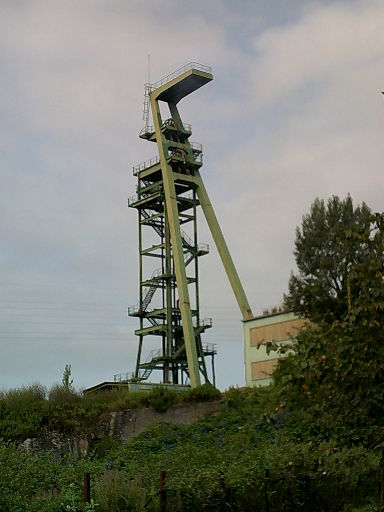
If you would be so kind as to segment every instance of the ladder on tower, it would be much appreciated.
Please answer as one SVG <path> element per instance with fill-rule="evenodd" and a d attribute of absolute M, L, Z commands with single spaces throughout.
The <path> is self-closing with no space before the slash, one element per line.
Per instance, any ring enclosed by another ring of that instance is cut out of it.
<path fill-rule="evenodd" d="M 149 95 L 151 91 L 152 87 L 150 83 L 146 83 L 145 86 L 145 94 L 143 108 L 143 119 L 145 122 L 145 127 L 146 133 L 149 129 L 149 112 L 150 100 Z"/>

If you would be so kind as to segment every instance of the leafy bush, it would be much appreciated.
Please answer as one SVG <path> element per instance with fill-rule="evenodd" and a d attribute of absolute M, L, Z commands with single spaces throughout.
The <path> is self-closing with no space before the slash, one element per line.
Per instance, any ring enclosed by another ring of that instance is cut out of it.
<path fill-rule="evenodd" d="M 187 392 L 184 392 L 182 396 L 186 401 L 191 402 L 201 402 L 215 400 L 219 400 L 222 396 L 220 391 L 216 388 L 210 384 L 204 384 L 204 385 L 193 388 Z"/>
<path fill-rule="evenodd" d="M 74 388 L 63 385 L 57 384 L 50 389 L 48 395 L 48 399 L 53 402 L 59 403 L 66 402 L 75 402 L 80 400 L 81 396 Z"/>
<path fill-rule="evenodd" d="M 178 394 L 175 392 L 164 387 L 154 387 L 148 397 L 148 404 L 153 407 L 156 411 L 161 413 L 166 412 L 171 405 L 175 404 L 178 400 Z"/>
<path fill-rule="evenodd" d="M 91 456 L 94 459 L 101 459 L 105 457 L 110 451 L 115 450 L 118 448 L 118 442 L 112 438 L 110 437 L 105 437 L 96 443 L 92 453 Z"/>
<path fill-rule="evenodd" d="M 35 434 L 40 428 L 43 420 L 42 409 L 46 395 L 46 389 L 39 384 L 34 384 L 30 386 L 2 392 L 0 396 L 0 436 L 12 440 L 19 438 L 25 438 Z"/>
<path fill-rule="evenodd" d="M 37 403 L 46 400 L 46 388 L 38 383 L 36 383 L 29 386 L 13 389 L 6 391 L 0 391 L 0 403 L 4 404 L 8 409 L 19 410 L 25 408 L 33 407 Z"/>

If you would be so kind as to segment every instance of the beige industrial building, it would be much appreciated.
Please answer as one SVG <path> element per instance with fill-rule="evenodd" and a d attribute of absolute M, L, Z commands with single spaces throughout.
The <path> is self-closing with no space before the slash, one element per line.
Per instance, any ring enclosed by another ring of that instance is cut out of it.
<path fill-rule="evenodd" d="M 283 312 L 269 313 L 243 321 L 244 331 L 244 353 L 246 386 L 262 386 L 270 383 L 272 374 L 277 364 L 280 355 L 276 352 L 267 353 L 267 345 L 272 342 L 276 342 L 280 344 L 292 343 L 298 331 L 304 325 L 304 320 L 298 318 L 293 312 Z"/>

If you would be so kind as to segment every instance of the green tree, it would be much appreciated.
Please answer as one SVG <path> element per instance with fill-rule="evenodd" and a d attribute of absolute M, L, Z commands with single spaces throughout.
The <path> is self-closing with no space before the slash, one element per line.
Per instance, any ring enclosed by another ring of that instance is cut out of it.
<path fill-rule="evenodd" d="M 289 281 L 289 292 L 284 298 L 288 307 L 295 312 L 310 319 L 314 322 L 340 320 L 345 316 L 353 293 L 358 293 L 358 290 L 352 290 L 349 278 L 350 270 L 352 265 L 364 260 L 366 252 L 366 248 L 360 236 L 369 230 L 371 211 L 365 203 L 355 208 L 349 194 L 343 201 L 334 195 L 325 205 L 324 200 L 316 199 L 313 203 L 309 214 L 303 216 L 302 225 L 296 228 L 295 255 L 298 270 L 298 274 L 292 274 Z"/>
<path fill-rule="evenodd" d="M 357 246 L 364 249 L 356 260 L 349 265 L 348 274 L 349 286 L 354 292 L 350 295 L 349 306 L 343 318 L 337 318 L 331 323 L 322 321 L 305 329 L 299 334 L 292 353 L 280 362 L 274 376 L 276 384 L 281 386 L 282 393 L 293 408 L 301 408 L 311 415 L 311 428 L 317 428 L 328 436 L 335 436 L 351 442 L 363 440 L 372 444 L 384 441 L 384 234 L 384 213 L 369 216 L 368 229 L 362 231 L 358 224 L 353 231 L 348 226 L 342 236 L 348 242 L 352 239 Z M 343 302 L 345 298 L 340 296 L 338 300 Z"/>
<path fill-rule="evenodd" d="M 66 391 L 67 390 L 71 390 L 72 388 L 73 383 L 73 379 L 71 379 L 71 366 L 70 364 L 66 364 L 63 374 L 62 380 L 62 384 Z"/>

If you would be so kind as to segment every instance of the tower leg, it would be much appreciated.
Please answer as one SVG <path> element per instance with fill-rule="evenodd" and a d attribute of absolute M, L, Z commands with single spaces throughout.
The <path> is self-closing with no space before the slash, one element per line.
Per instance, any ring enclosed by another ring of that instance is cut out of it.
<path fill-rule="evenodd" d="M 135 378 L 138 379 L 139 377 L 139 370 L 141 359 L 142 345 L 143 341 L 143 337 L 141 335 L 139 338 L 139 343 L 137 357 L 135 374 Z"/>
<path fill-rule="evenodd" d="M 190 380 L 192 388 L 200 385 L 199 363 L 198 362 L 194 331 L 187 281 L 181 237 L 180 226 L 175 187 L 172 168 L 167 162 L 166 158 L 167 147 L 160 129 L 161 123 L 161 118 L 159 106 L 157 101 L 151 97 L 151 103 L 156 137 L 158 145 L 162 174 L 165 197 L 172 248 L 179 299 L 179 305 L 182 319 L 184 339 L 189 370 Z"/>

